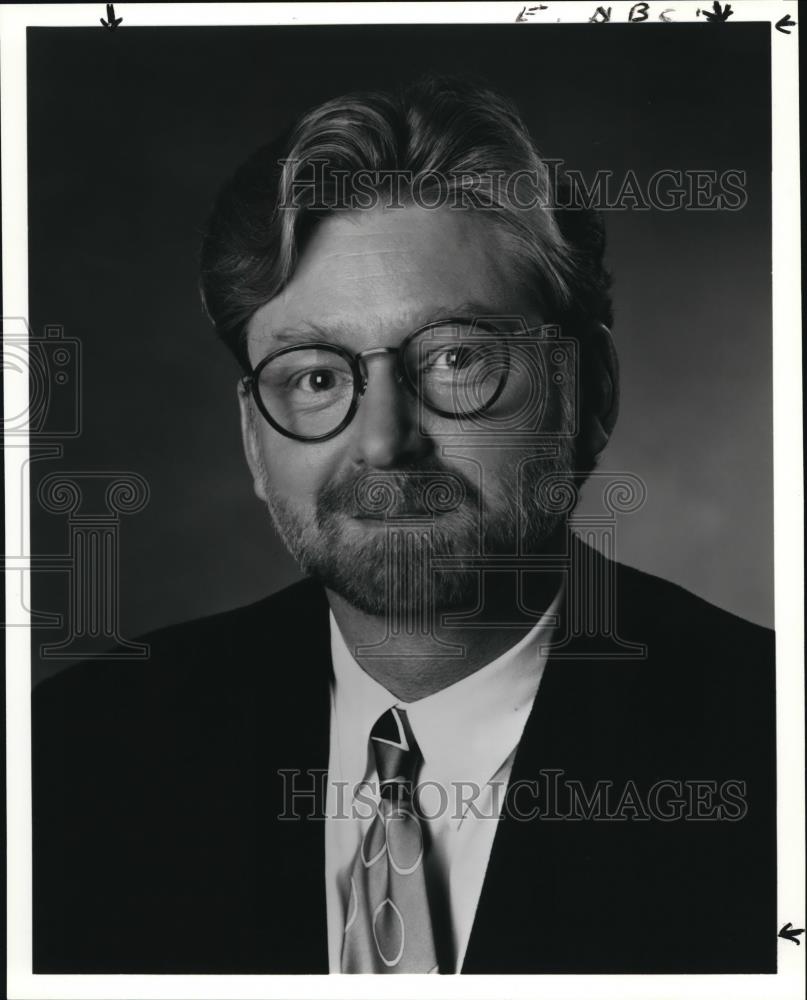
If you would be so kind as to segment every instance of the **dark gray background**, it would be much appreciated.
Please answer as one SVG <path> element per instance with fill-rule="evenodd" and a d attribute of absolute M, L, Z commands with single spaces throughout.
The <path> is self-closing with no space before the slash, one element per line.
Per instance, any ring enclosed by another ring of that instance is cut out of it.
<path fill-rule="evenodd" d="M 479 74 L 518 102 L 543 152 L 585 172 L 634 169 L 645 180 L 657 169 L 746 170 L 748 202 L 741 211 L 611 212 L 607 217 L 623 387 L 621 420 L 600 468 L 631 471 L 648 484 L 645 508 L 619 520 L 618 558 L 679 583 L 717 604 L 763 625 L 773 623 L 772 443 L 769 24 L 636 25 L 157 29 L 28 29 L 28 90 L 31 325 L 38 332 L 50 322 L 81 341 L 83 352 L 83 434 L 66 443 L 64 460 L 33 463 L 32 496 L 40 477 L 55 470 L 133 470 L 151 485 L 150 505 L 121 524 L 121 622 L 124 636 L 248 602 L 296 579 L 297 572 L 275 538 L 242 459 L 235 392 L 236 368 L 202 315 L 196 288 L 199 235 L 217 186 L 246 155 L 308 106 L 349 89 L 392 85 L 426 70 Z M 33 553 L 66 551 L 66 520 L 33 506 Z M 34 574 L 31 600 L 36 610 L 64 612 L 68 593 L 64 574 Z M 598 509 L 590 490 L 582 509 Z"/>

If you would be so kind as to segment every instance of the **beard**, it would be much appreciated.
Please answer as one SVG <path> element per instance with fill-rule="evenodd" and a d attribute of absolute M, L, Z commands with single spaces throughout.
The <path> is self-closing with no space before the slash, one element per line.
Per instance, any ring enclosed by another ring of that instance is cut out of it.
<path fill-rule="evenodd" d="M 509 556 L 517 568 L 519 555 L 540 555 L 565 524 L 576 500 L 573 447 L 563 438 L 545 453 L 521 461 L 516 486 L 498 481 L 481 490 L 459 471 L 445 468 L 436 457 L 389 471 L 359 470 L 344 479 L 324 485 L 317 497 L 313 513 L 301 513 L 273 489 L 265 469 L 260 470 L 268 508 L 279 536 L 302 571 L 367 615 L 385 617 L 394 630 L 431 632 L 438 613 L 475 607 L 479 603 L 481 568 L 485 556 Z"/>

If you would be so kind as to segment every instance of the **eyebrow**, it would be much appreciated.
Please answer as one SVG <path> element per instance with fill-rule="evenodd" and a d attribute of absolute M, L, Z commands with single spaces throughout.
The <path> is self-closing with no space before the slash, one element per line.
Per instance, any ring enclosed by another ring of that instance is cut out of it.
<path fill-rule="evenodd" d="M 303 327 L 290 327 L 264 331 L 266 343 L 277 342 L 283 344 L 300 344 L 316 340 L 324 342 L 346 345 L 355 335 L 355 327 L 346 322 L 337 320 L 324 326 L 307 320 Z M 515 318 L 522 314 L 511 313 L 487 303 L 469 300 L 449 307 L 440 307 L 419 314 L 413 313 L 411 323 L 400 323 L 399 325 L 406 328 L 403 335 L 434 323 L 455 319 L 474 320 L 492 317 L 501 318 L 507 316 Z"/>

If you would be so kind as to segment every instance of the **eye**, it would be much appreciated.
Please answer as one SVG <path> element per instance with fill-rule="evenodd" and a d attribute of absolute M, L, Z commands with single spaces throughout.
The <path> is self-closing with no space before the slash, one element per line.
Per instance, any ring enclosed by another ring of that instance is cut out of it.
<path fill-rule="evenodd" d="M 433 371 L 450 371 L 467 367 L 473 360 L 474 350 L 465 345 L 452 345 L 451 347 L 447 347 L 431 352 L 427 360 L 426 369 Z"/>
<path fill-rule="evenodd" d="M 322 368 L 303 373 L 294 380 L 294 388 L 298 389 L 305 392 L 318 393 L 325 392 L 334 389 L 340 382 L 339 373 L 330 369 Z"/>

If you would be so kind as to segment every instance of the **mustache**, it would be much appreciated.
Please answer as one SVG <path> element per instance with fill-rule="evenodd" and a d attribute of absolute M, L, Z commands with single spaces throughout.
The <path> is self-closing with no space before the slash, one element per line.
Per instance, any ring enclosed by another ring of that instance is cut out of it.
<path fill-rule="evenodd" d="M 388 518 L 435 515 L 448 513 L 468 504 L 479 508 L 481 501 L 480 493 L 476 485 L 459 472 L 448 470 L 435 461 L 383 471 L 375 470 L 360 472 L 338 481 L 330 482 L 321 490 L 317 500 L 316 515 L 320 528 L 335 514 L 342 514 L 353 518 L 382 520 Z"/>

